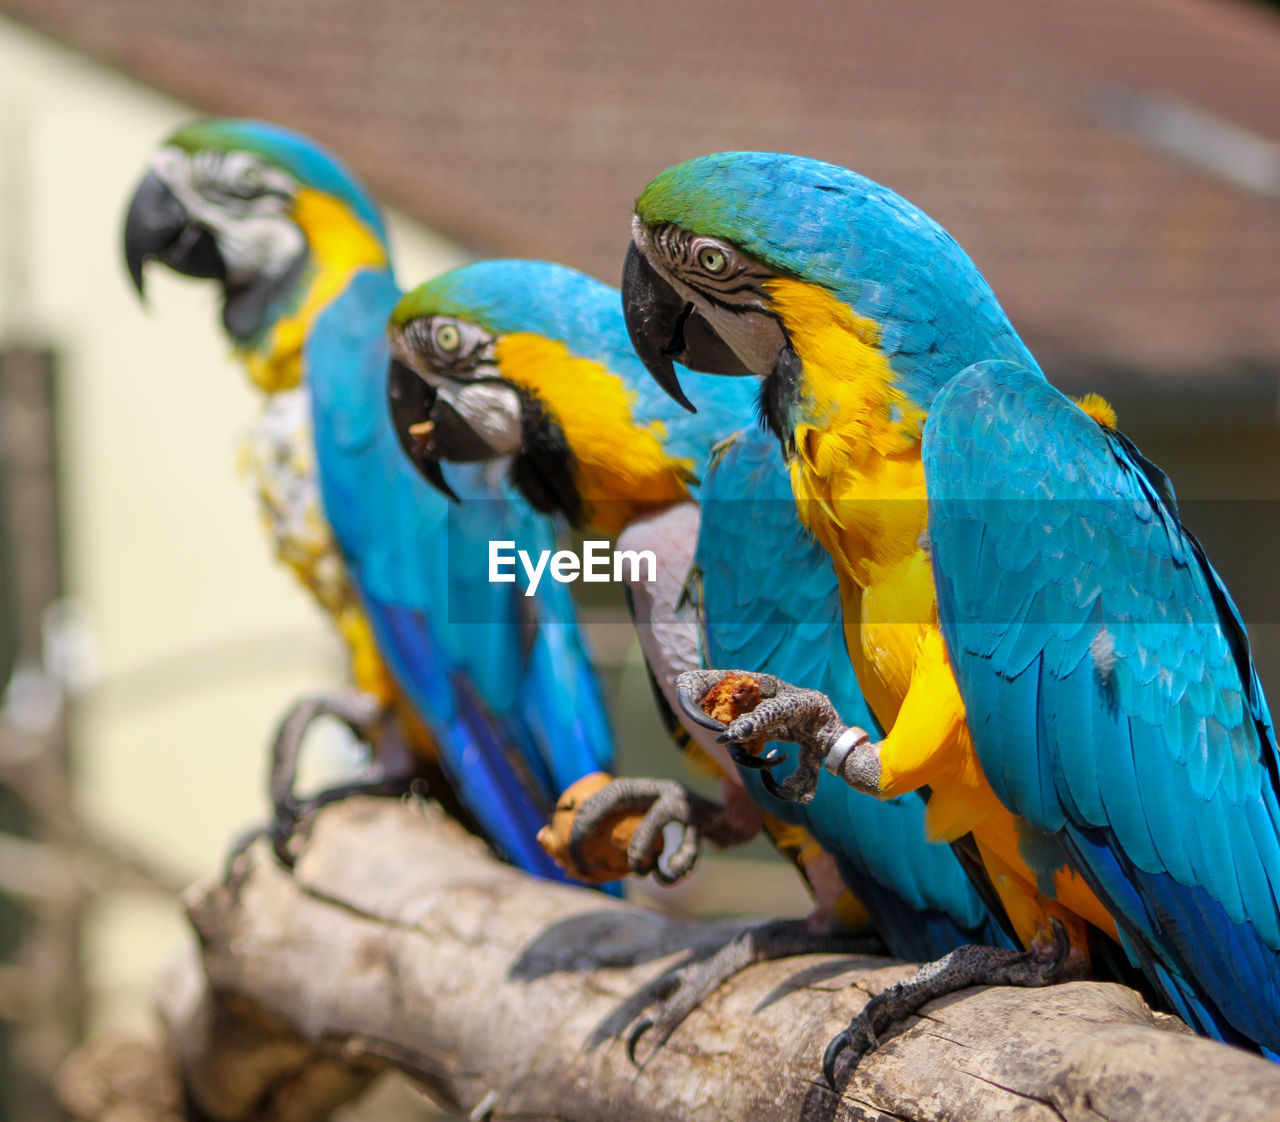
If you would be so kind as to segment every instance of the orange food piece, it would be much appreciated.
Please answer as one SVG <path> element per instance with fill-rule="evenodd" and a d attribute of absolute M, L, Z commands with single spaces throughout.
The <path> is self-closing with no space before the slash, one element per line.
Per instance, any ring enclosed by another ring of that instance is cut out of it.
<path fill-rule="evenodd" d="M 705 694 L 701 702 L 701 707 L 706 714 L 726 725 L 736 718 L 755 709 L 762 700 L 759 684 L 753 676 L 742 674 L 728 674 Z M 750 755 L 759 755 L 764 749 L 765 741 L 761 737 L 742 745 Z"/>
<path fill-rule="evenodd" d="M 632 873 L 626 857 L 627 848 L 635 831 L 643 817 L 644 811 L 619 811 L 605 818 L 596 832 L 586 839 L 581 849 L 587 866 L 576 865 L 568 847 L 574 820 L 579 809 L 587 799 L 610 784 L 612 780 L 608 773 L 598 772 L 582 777 L 561 794 L 549 823 L 540 830 L 537 839 L 544 851 L 571 876 L 588 883 L 596 884 L 619 879 Z M 664 847 L 660 833 L 650 856 L 650 868 Z"/>

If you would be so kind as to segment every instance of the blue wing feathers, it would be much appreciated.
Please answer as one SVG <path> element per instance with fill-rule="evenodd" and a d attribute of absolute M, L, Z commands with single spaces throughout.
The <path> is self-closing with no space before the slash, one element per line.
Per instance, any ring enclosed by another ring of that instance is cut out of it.
<path fill-rule="evenodd" d="M 1124 942 L 1180 1009 L 1203 1031 L 1275 1050 L 1280 1044 L 1280 926 L 1277 899 L 1280 847 L 1275 738 L 1238 613 L 1195 539 L 1181 527 L 1169 480 L 1120 435 L 1102 428 L 1033 371 L 998 361 L 972 366 L 940 391 L 926 427 L 924 449 L 932 553 L 942 626 L 985 772 L 1002 800 L 1038 830 L 1062 836 L 1079 870 L 1117 918 Z M 1039 720 L 1022 727 L 1026 666 L 1039 650 Z"/>

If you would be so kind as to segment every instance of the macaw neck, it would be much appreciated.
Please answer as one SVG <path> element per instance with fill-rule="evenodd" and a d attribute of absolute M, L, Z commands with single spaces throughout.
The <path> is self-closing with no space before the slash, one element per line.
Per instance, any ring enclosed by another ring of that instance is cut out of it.
<path fill-rule="evenodd" d="M 663 445 L 663 425 L 634 414 L 638 399 L 622 378 L 599 363 L 572 355 L 562 343 L 526 332 L 501 336 L 496 347 L 496 360 L 504 378 L 521 388 L 534 402 L 526 411 L 526 436 L 515 481 L 560 478 L 574 494 L 562 496 L 559 506 L 580 527 L 613 536 L 643 512 L 689 498 L 688 485 L 694 479 L 690 461 L 669 455 Z M 546 508 L 530 494 L 530 501 Z"/>
<path fill-rule="evenodd" d="M 865 591 L 879 572 L 894 568 L 919 549 L 927 514 L 920 441 L 926 413 L 899 388 L 897 376 L 879 345 L 879 325 L 859 316 L 823 288 L 778 277 L 768 282 L 772 303 L 786 327 L 790 343 L 802 362 L 802 372 L 787 412 L 793 489 L 801 517 L 832 555 L 839 570 Z"/>
<path fill-rule="evenodd" d="M 390 270 L 387 249 L 380 239 L 341 202 L 325 193 L 302 188 L 295 199 L 292 217 L 305 235 L 308 248 L 305 266 L 297 272 L 293 290 L 279 294 L 277 314 L 249 341 L 237 347 L 236 354 L 242 360 L 255 386 L 269 394 L 295 389 L 305 377 L 302 360 L 305 343 L 317 321 L 349 285 L 352 279 L 363 270 Z"/>

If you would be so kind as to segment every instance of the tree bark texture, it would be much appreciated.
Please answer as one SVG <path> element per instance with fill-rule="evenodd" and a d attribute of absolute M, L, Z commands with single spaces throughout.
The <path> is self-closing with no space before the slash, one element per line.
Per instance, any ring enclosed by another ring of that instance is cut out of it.
<path fill-rule="evenodd" d="M 233 878 L 198 884 L 186 897 L 200 949 L 170 973 L 161 999 L 173 1049 L 191 1099 L 213 1120 L 296 1122 L 320 1118 L 390 1065 L 401 1069 L 448 1107 L 478 1119 L 568 1119 L 605 1122 L 690 1119 L 806 1119 L 1214 1120 L 1280 1118 L 1280 1066 L 1191 1035 L 1179 1021 L 1150 1011 L 1134 992 L 1111 984 L 1072 983 L 1041 990 L 973 989 L 935 1002 L 863 1062 L 837 1094 L 823 1084 L 819 1061 L 826 1043 L 872 995 L 911 973 L 907 965 L 869 957 L 811 956 L 752 966 L 716 993 L 656 1052 L 642 1041 L 638 1069 L 627 1057 L 623 1038 L 662 974 L 691 955 L 707 954 L 744 925 L 682 922 L 587 891 L 540 882 L 494 861 L 433 808 L 358 798 L 322 811 L 293 874 L 278 866 L 261 843 L 250 850 Z"/>

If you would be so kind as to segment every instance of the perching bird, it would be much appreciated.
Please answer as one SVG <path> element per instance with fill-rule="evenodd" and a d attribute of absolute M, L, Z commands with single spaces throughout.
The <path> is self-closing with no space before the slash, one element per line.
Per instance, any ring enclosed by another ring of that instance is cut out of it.
<path fill-rule="evenodd" d="M 520 585 L 489 583 L 486 554 L 490 538 L 510 539 L 533 551 L 552 545 L 551 528 L 483 467 L 456 473 L 455 485 L 475 502 L 456 511 L 404 461 L 386 407 L 387 317 L 398 298 L 381 211 L 366 190 L 336 158 L 303 136 L 267 123 L 243 120 L 199 120 L 178 130 L 157 150 L 128 210 L 124 237 L 128 269 L 141 293 L 145 262 L 155 259 L 182 274 L 215 280 L 224 292 L 222 323 L 266 405 L 252 443 L 252 469 L 274 550 L 301 578 L 336 624 L 349 649 L 355 686 L 385 709 L 377 745 L 400 739 L 419 757 L 435 760 L 483 834 L 513 863 L 546 876 L 562 876 L 534 840 L 559 791 L 586 774 L 611 767 L 612 745 L 600 688 L 578 630 L 567 589 L 548 583 L 528 598 Z M 335 698 L 309 708 L 295 727 L 316 711 L 358 719 L 367 708 Z M 290 781 L 275 796 L 288 802 Z"/>
<path fill-rule="evenodd" d="M 888 795 L 928 785 L 930 828 L 940 838 L 969 831 L 1025 945 L 1057 917 L 1081 948 L 1086 922 L 1113 934 L 1175 1008 L 1202 1032 L 1274 1051 L 1280 1046 L 1280 858 L 1276 743 L 1239 614 L 1197 543 L 1180 523 L 1169 480 L 1114 429 L 1114 412 L 1098 398 L 1075 403 L 1049 385 L 970 259 L 944 230 L 900 196 L 845 169 L 787 155 L 728 152 L 662 172 L 639 196 L 623 296 L 633 339 L 655 378 L 678 396 L 673 359 L 700 371 L 761 377 L 761 414 L 784 446 L 799 510 L 837 564 L 851 661 L 887 735 L 878 741 L 841 723 L 819 697 L 788 689 L 729 727 L 735 741 L 786 726 L 808 743 L 782 793 L 803 799 L 821 763 L 863 790 Z M 832 1043 L 828 1072 L 841 1046 L 868 1044 L 865 1020 Z"/>
<path fill-rule="evenodd" d="M 832 562 L 800 524 L 775 440 L 752 428 L 718 445 L 728 419 L 751 406 L 752 386 L 729 380 L 707 387 L 707 411 L 693 418 L 658 390 L 629 346 L 617 291 L 570 269 L 537 262 L 496 261 L 473 264 L 446 274 L 405 295 L 392 316 L 395 409 L 406 448 L 418 464 L 511 456 L 512 478 L 541 509 L 566 515 L 574 526 L 589 533 L 619 534 L 619 548 L 655 551 L 655 581 L 631 580 L 631 599 L 649 668 L 668 701 L 674 701 L 676 675 L 712 660 L 734 660 L 807 682 L 839 698 L 843 708 L 871 722 L 839 638 L 840 607 Z M 754 768 L 733 769 L 722 748 L 695 719 L 688 731 L 754 799 L 818 840 L 894 955 L 911 959 L 934 958 L 969 941 L 1002 942 L 1006 939 L 951 850 L 925 840 L 923 801 L 916 795 L 881 804 L 828 775 L 805 806 L 770 800 Z M 654 1018 L 665 1036 L 696 1001 L 735 966 L 806 944 L 771 928 L 757 946 L 693 974 Z M 659 795 L 654 785 L 633 792 L 625 779 L 594 800 L 600 813 Z M 690 592 L 698 611 L 706 652 L 684 607 Z M 696 806 L 664 818 L 697 828 Z"/>

